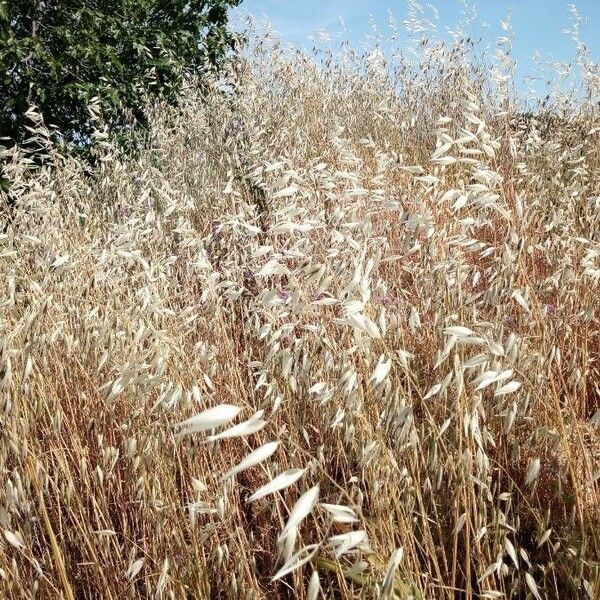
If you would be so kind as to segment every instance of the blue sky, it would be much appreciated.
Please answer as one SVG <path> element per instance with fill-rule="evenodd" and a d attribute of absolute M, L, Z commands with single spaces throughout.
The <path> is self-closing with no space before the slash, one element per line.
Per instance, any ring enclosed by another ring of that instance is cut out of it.
<path fill-rule="evenodd" d="M 519 77 L 533 72 L 532 56 L 537 49 L 543 60 L 572 61 L 575 56 L 574 42 L 562 31 L 570 26 L 569 4 L 574 3 L 583 19 L 582 36 L 596 62 L 600 61 L 600 0 L 480 0 L 476 2 L 468 0 L 468 6 L 475 6 L 477 17 L 475 22 L 467 32 L 482 37 L 484 42 L 493 47 L 497 38 L 504 34 L 499 21 L 506 19 L 512 7 L 512 22 L 515 35 L 513 46 L 513 55 L 517 62 Z M 408 0 L 245 0 L 234 12 L 238 15 L 248 12 L 260 19 L 268 18 L 274 29 L 281 34 L 283 41 L 298 46 L 312 47 L 311 35 L 319 28 L 327 29 L 334 39 L 342 33 L 341 17 L 351 40 L 358 46 L 370 32 L 370 17 L 385 31 L 390 11 L 400 24 L 406 17 Z M 437 10 L 437 26 L 440 33 L 457 25 L 464 7 L 462 0 L 418 0 L 426 9 L 427 16 L 433 16 Z"/>

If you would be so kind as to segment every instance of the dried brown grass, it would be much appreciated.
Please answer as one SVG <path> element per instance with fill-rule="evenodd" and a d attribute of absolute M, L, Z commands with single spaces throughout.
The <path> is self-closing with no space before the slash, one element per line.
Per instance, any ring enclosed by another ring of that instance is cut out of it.
<path fill-rule="evenodd" d="M 45 165 L 35 168 L 18 148 L 5 152 L 15 205 L 3 209 L 0 241 L 1 305 L 0 528 L 0 594 L 6 598 L 317 598 L 315 594 L 343 598 L 597 598 L 600 591 L 598 392 L 600 245 L 600 168 L 598 103 L 555 95 L 552 111 L 563 116 L 519 124 L 520 111 L 500 78 L 493 96 L 485 69 L 465 66 L 469 47 L 425 44 L 422 62 L 414 63 L 403 54 L 360 56 L 350 51 L 317 64 L 309 56 L 285 53 L 276 38 L 260 37 L 230 75 L 236 93 L 224 94 L 217 85 L 202 95 L 191 85 L 178 111 L 155 106 L 144 147 L 134 157 L 118 151 L 101 132 L 94 172 L 54 149 L 38 121 L 35 136 L 48 147 Z M 268 425 L 257 434 L 205 444 L 206 433 L 175 437 L 175 424 L 222 403 L 242 407 L 240 421 L 263 409 Z M 276 541 L 301 493 L 319 484 L 319 500 L 279 548 Z M 281 443 L 272 457 L 226 481 L 221 476 L 256 448 L 275 439 Z M 248 504 L 250 495 L 285 470 L 307 469 L 301 479 L 276 494 Z M 312 560 L 273 582 L 273 575 L 295 551 L 317 543 Z M 599 98 L 591 64 L 580 55 L 591 98 Z M 339 505 L 357 521 L 339 522 L 321 503 Z M 512 371 L 487 387 L 476 389 L 486 371 Z M 337 534 L 362 541 L 336 556 Z M 512 380 L 522 386 L 505 396 L 493 393 Z M 377 384 L 372 377 L 377 366 L 390 363 Z M 507 51 L 495 74 L 511 66 Z"/>

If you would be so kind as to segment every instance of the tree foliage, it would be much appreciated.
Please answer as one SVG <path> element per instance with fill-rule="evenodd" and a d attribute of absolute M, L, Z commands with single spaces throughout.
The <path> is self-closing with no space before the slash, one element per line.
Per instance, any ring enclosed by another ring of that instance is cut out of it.
<path fill-rule="evenodd" d="M 236 38 L 227 26 L 228 7 L 239 4 L 241 0 L 0 0 L 0 137 L 7 137 L 13 142 L 22 142 L 28 135 L 25 113 L 30 105 L 37 105 L 47 125 L 55 127 L 68 143 L 86 141 L 91 125 L 87 108 L 92 98 L 99 98 L 105 121 L 116 128 L 122 126 L 127 113 L 143 123 L 144 95 L 149 94 L 175 101 L 186 71 L 198 72 L 219 65 Z"/>

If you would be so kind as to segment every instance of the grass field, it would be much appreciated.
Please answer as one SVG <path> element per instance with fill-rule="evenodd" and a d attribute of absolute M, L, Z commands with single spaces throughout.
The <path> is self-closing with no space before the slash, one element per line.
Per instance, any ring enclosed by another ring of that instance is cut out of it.
<path fill-rule="evenodd" d="M 0 211 L 0 597 L 5 598 L 228 598 L 575 599 L 600 597 L 600 323 L 600 77 L 581 45 L 577 58 L 583 89 L 573 95 L 554 90 L 547 101 L 525 112 L 515 98 L 508 33 L 490 70 L 470 41 L 416 44 L 420 54 L 343 51 L 315 56 L 284 50 L 275 37 L 255 36 L 229 77 L 201 93 L 191 84 L 178 110 L 152 107 L 149 131 L 135 156 L 119 151 L 99 127 L 95 168 L 59 153 L 38 121 L 31 133 L 48 154 L 41 167 L 16 148 L 3 153 L 14 190 Z"/>

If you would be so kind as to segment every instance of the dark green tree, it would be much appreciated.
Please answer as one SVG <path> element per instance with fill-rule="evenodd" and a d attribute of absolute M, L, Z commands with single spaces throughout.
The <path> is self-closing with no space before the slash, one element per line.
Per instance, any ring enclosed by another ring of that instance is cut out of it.
<path fill-rule="evenodd" d="M 92 98 L 99 98 L 105 122 L 118 130 L 132 117 L 143 124 L 145 95 L 158 96 L 175 102 L 186 72 L 201 73 L 203 69 L 218 67 L 235 40 L 235 35 L 227 28 L 228 7 L 239 4 L 242 0 L 0 0 L 0 137 L 10 138 L 0 144 L 21 142 L 28 137 L 26 112 L 30 105 L 36 105 L 47 126 L 54 127 L 67 143 L 86 144 L 92 125 L 87 108 Z"/>

